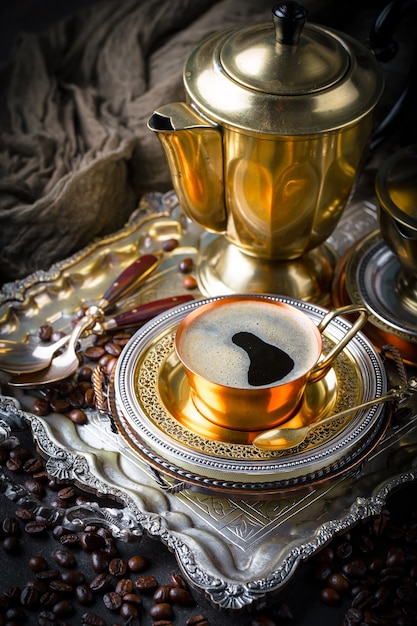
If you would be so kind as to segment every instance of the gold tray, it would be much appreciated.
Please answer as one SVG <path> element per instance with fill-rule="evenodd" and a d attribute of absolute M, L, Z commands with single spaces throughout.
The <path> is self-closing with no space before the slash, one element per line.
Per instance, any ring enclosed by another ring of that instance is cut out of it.
<path fill-rule="evenodd" d="M 131 447 L 148 458 L 159 470 L 169 466 L 171 475 L 177 469 L 177 477 L 183 480 L 185 471 L 193 485 L 218 490 L 220 480 L 224 489 L 231 489 L 238 495 L 240 483 L 245 491 L 248 483 L 253 494 L 287 487 L 290 483 L 294 487 L 323 476 L 324 467 L 328 475 L 354 461 L 381 436 L 384 426 L 383 407 L 379 405 L 352 414 L 333 423 L 322 426 L 320 422 L 327 416 L 380 395 L 386 391 L 386 380 L 384 368 L 376 352 L 359 332 L 337 358 L 333 367 L 322 381 L 308 385 L 303 405 L 300 410 L 286 425 L 291 428 L 313 423 L 317 425 L 304 442 L 288 450 L 261 451 L 251 444 L 257 433 L 232 430 L 215 426 L 195 409 L 190 396 L 188 382 L 174 350 L 174 338 L 177 325 L 190 311 L 212 300 L 208 298 L 181 305 L 153 320 L 134 335 L 119 359 L 112 385 L 112 412 L 115 417 L 119 431 Z M 340 339 L 351 325 L 340 317 L 326 329 L 324 338 L 326 349 Z M 266 296 L 272 300 L 282 301 L 302 309 L 318 323 L 326 311 L 318 306 L 279 296 Z"/>

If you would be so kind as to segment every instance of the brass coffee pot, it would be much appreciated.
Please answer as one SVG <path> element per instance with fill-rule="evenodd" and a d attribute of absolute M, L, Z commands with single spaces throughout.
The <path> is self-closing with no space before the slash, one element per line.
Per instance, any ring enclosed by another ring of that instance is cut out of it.
<path fill-rule="evenodd" d="M 326 301 L 337 255 L 325 242 L 334 230 L 352 191 L 374 124 L 374 111 L 384 89 L 383 71 L 371 50 L 351 37 L 306 21 L 306 10 L 295 2 L 285 1 L 274 7 L 271 22 L 236 27 L 210 36 L 192 52 L 185 65 L 183 76 L 187 102 L 167 104 L 155 111 L 148 123 L 149 128 L 157 133 L 165 152 L 176 193 L 184 211 L 191 219 L 215 235 L 204 236 L 197 271 L 200 290 L 208 296 L 235 293 L 277 293 L 315 302 Z"/>

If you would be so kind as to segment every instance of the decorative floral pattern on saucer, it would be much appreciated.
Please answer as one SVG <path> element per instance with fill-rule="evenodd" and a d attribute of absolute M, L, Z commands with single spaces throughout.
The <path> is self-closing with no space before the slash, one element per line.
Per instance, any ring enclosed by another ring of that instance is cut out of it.
<path fill-rule="evenodd" d="M 237 431 L 216 426 L 202 416 L 195 408 L 190 397 L 188 381 L 176 355 L 173 345 L 176 327 L 183 317 L 196 307 L 213 299 L 209 298 L 183 305 L 155 319 L 135 334 L 120 357 L 114 380 L 114 413 L 118 427 L 128 444 L 161 470 L 184 476 L 184 471 L 191 482 L 194 475 L 205 480 L 226 483 L 251 483 L 261 490 L 267 484 L 312 477 L 331 465 L 339 469 L 346 459 L 352 459 L 378 436 L 383 407 L 377 405 L 368 410 L 358 411 L 332 425 L 321 426 L 319 421 L 330 414 L 380 395 L 386 390 L 385 371 L 378 355 L 359 332 L 336 360 L 334 366 L 322 381 L 308 385 L 303 404 L 299 411 L 286 425 L 293 428 L 310 423 L 317 424 L 306 441 L 291 450 L 261 451 L 250 444 L 257 432 Z M 324 341 L 327 346 L 340 340 L 350 325 L 341 318 L 336 318 L 326 330 Z M 326 311 L 314 305 L 286 298 L 267 296 L 273 300 L 283 301 L 302 308 L 317 323 Z"/>

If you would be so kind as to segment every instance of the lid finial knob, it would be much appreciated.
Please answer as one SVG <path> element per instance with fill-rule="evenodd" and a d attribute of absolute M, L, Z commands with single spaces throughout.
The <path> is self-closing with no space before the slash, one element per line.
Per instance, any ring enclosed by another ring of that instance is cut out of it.
<path fill-rule="evenodd" d="M 306 20 L 307 14 L 307 10 L 302 6 L 296 2 L 291 0 L 287 0 L 275 5 L 272 10 L 276 36 L 276 41 L 283 44 L 296 45 L 298 44 L 302 30 Z"/>

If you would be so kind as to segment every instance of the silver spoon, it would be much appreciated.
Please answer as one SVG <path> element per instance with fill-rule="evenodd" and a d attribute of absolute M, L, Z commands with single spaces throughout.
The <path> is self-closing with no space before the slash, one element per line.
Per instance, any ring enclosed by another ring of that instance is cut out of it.
<path fill-rule="evenodd" d="M 381 396 L 354 406 L 330 416 L 318 422 L 299 428 L 273 428 L 262 432 L 255 437 L 252 444 L 257 448 L 263 450 L 285 450 L 296 446 L 303 442 L 311 431 L 318 426 L 325 425 L 344 417 L 354 412 L 379 404 L 398 399 L 404 399 L 410 396 L 417 391 L 417 378 L 411 376 L 406 384 L 391 389 L 386 393 Z"/>
<path fill-rule="evenodd" d="M 71 333 L 52 344 L 34 346 L 28 343 L 9 340 L 0 340 L 0 370 L 14 374 L 26 374 L 42 370 L 48 367 L 57 351 L 68 343 Z M 128 266 L 121 273 L 112 283 L 100 301 L 98 307 L 94 308 L 97 318 L 102 318 L 105 312 L 112 308 L 119 299 L 128 295 L 156 268 L 162 257 L 161 253 L 143 255 Z"/>
<path fill-rule="evenodd" d="M 87 332 L 91 331 L 100 333 L 110 329 L 132 327 L 143 324 L 157 315 L 166 311 L 175 306 L 194 300 L 193 296 L 186 294 L 164 298 L 140 305 L 129 311 L 121 313 L 110 319 L 97 321 L 96 310 L 100 311 L 99 307 L 90 307 L 86 316 L 79 321 L 69 336 L 69 341 L 62 353 L 54 358 L 48 367 L 40 371 L 26 373 L 15 376 L 8 381 L 9 385 L 13 387 L 34 388 L 51 384 L 69 377 L 76 371 L 79 365 L 79 361 L 76 351 L 76 346 L 79 338 Z"/>
<path fill-rule="evenodd" d="M 57 351 L 64 347 L 70 339 L 70 335 L 65 335 L 56 341 L 48 345 L 39 344 L 35 346 L 24 342 L 18 342 L 10 340 L 0 340 L 0 370 L 15 374 L 24 373 L 28 373 L 43 369 L 50 363 Z"/>

